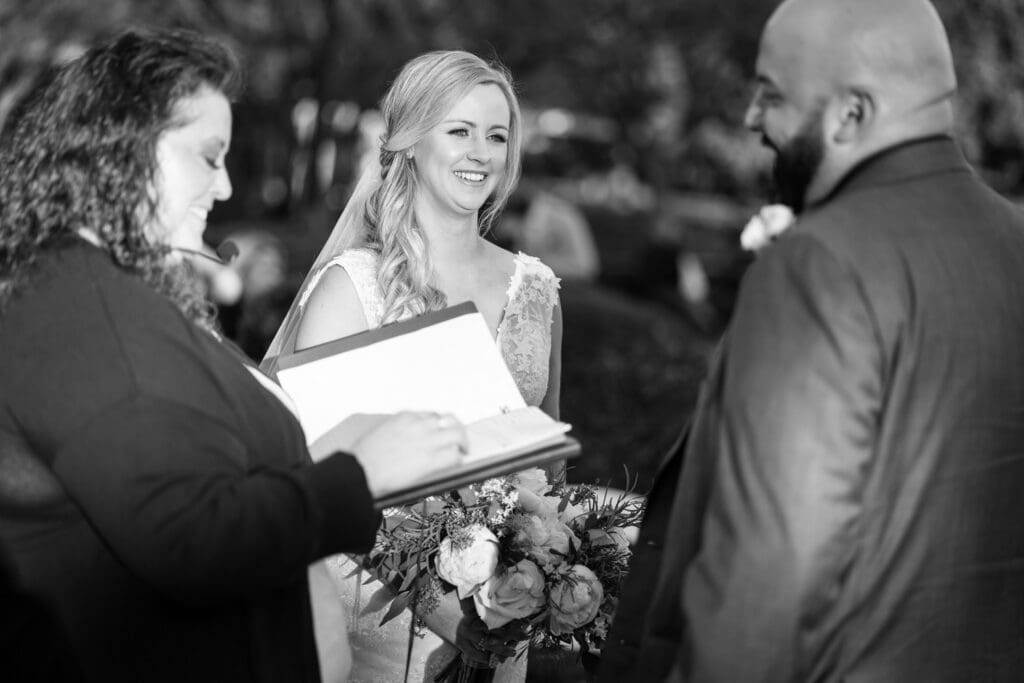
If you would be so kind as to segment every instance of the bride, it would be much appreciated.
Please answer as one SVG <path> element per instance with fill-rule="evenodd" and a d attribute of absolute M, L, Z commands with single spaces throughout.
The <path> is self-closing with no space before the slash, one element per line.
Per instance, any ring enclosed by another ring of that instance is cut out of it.
<path fill-rule="evenodd" d="M 385 126 L 377 162 L 365 171 L 335 229 L 310 272 L 268 352 L 263 367 L 271 369 L 279 355 L 442 308 L 451 303 L 473 301 L 487 323 L 526 402 L 558 418 L 561 330 L 557 277 L 537 259 L 502 249 L 482 237 L 506 203 L 518 180 L 522 139 L 521 114 L 506 72 L 464 51 L 427 53 L 407 63 L 381 102 Z M 410 640 L 410 612 L 379 627 L 383 612 L 360 616 L 365 601 L 381 584 L 363 585 L 364 575 L 347 578 L 356 566 L 344 555 L 328 560 L 342 600 L 351 616 L 349 637 L 353 654 L 352 681 L 430 681 L 452 658 L 462 612 L 454 593 L 425 620 L 432 633 Z M 495 681 L 525 681 L 525 657 L 508 659 L 495 671 Z M 458 639 L 469 656 L 476 646 Z"/>

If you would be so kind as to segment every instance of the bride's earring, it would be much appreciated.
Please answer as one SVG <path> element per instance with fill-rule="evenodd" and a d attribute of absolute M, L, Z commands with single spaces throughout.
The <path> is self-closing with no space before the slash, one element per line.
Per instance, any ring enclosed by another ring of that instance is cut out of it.
<path fill-rule="evenodd" d="M 414 155 L 413 151 L 414 150 L 410 149 L 406 151 L 405 155 L 408 160 L 412 160 Z"/>

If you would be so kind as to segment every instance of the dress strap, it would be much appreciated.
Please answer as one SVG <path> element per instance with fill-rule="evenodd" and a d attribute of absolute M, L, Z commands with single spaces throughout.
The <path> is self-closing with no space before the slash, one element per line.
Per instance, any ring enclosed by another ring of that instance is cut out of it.
<path fill-rule="evenodd" d="M 345 269 L 354 286 L 369 327 L 373 329 L 380 325 L 383 313 L 383 298 L 377 279 L 379 256 L 372 250 L 365 248 L 357 248 L 344 251 L 326 263 L 318 272 L 314 274 L 300 300 L 300 306 L 304 306 L 311 292 L 327 270 L 332 267 L 341 267 Z"/>

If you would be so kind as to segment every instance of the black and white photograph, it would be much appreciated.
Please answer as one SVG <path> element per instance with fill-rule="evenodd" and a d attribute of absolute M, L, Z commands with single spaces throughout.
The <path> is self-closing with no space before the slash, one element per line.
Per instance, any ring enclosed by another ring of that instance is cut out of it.
<path fill-rule="evenodd" d="M 1015 683 L 1024 677 L 1024 436 L 1024 0 L 0 0 L 0 680 L 16 683 Z"/>

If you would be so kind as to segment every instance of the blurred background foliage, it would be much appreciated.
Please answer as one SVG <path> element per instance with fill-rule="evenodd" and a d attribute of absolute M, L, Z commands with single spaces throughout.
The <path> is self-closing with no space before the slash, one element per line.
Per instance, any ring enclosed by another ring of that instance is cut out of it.
<path fill-rule="evenodd" d="M 265 154 L 259 165 L 235 163 L 244 178 L 288 172 L 274 166 L 294 157 L 300 144 L 313 147 L 339 125 L 332 105 L 343 103 L 372 108 L 402 63 L 425 50 L 461 48 L 504 63 L 514 75 L 525 105 L 599 115 L 611 122 L 609 158 L 630 167 L 657 191 L 671 189 L 719 192 L 748 198 L 756 194 L 764 156 L 740 126 L 761 27 L 776 0 L 519 0 L 507 3 L 491 0 L 4 0 L 0 3 L 0 124 L 12 105 L 48 65 L 75 55 L 86 45 L 128 26 L 169 26 L 191 28 L 219 37 L 236 51 L 247 71 L 247 91 L 238 106 L 239 123 L 252 118 L 253 124 L 236 132 L 255 147 L 282 144 L 281 159 Z M 1017 191 L 1024 180 L 1024 97 L 1022 64 L 1024 4 L 1017 0 L 936 0 L 952 39 L 960 77 L 963 136 L 967 151 L 1003 191 Z M 322 107 L 309 139 L 298 140 L 292 118 L 296 105 L 309 99 Z M 246 217 L 279 208 L 278 202 L 239 197 L 230 213 Z M 311 175 L 287 199 L 290 207 L 324 200 Z M 243 183 L 243 194 L 258 193 L 262 183 Z"/>
<path fill-rule="evenodd" d="M 183 27 L 218 37 L 238 54 L 247 74 L 247 89 L 235 108 L 235 136 L 229 161 L 235 195 L 211 216 L 210 242 L 231 236 L 241 241 L 247 276 L 262 267 L 277 273 L 268 280 L 247 279 L 241 301 L 223 305 L 224 328 L 257 358 L 344 202 L 373 127 L 372 110 L 402 63 L 425 50 L 461 48 L 504 63 L 514 75 L 530 128 L 523 187 L 550 191 L 577 208 L 589 232 L 600 268 L 564 273 L 562 301 L 566 323 L 563 410 L 588 452 L 573 472 L 576 479 L 617 477 L 626 463 L 645 489 L 655 466 L 692 408 L 708 351 L 728 318 L 739 278 L 750 259 L 738 250 L 737 233 L 764 197 L 767 154 L 741 124 L 761 27 L 777 2 L 769 0 L 0 0 L 0 122 L 48 66 L 79 54 L 84 47 L 129 26 Z M 1024 3 L 1019 0 L 935 0 L 950 33 L 960 79 L 960 133 L 965 152 L 999 191 L 1012 195 L 1024 190 Z M 512 219 L 495 230 L 496 241 L 521 246 Z"/>

